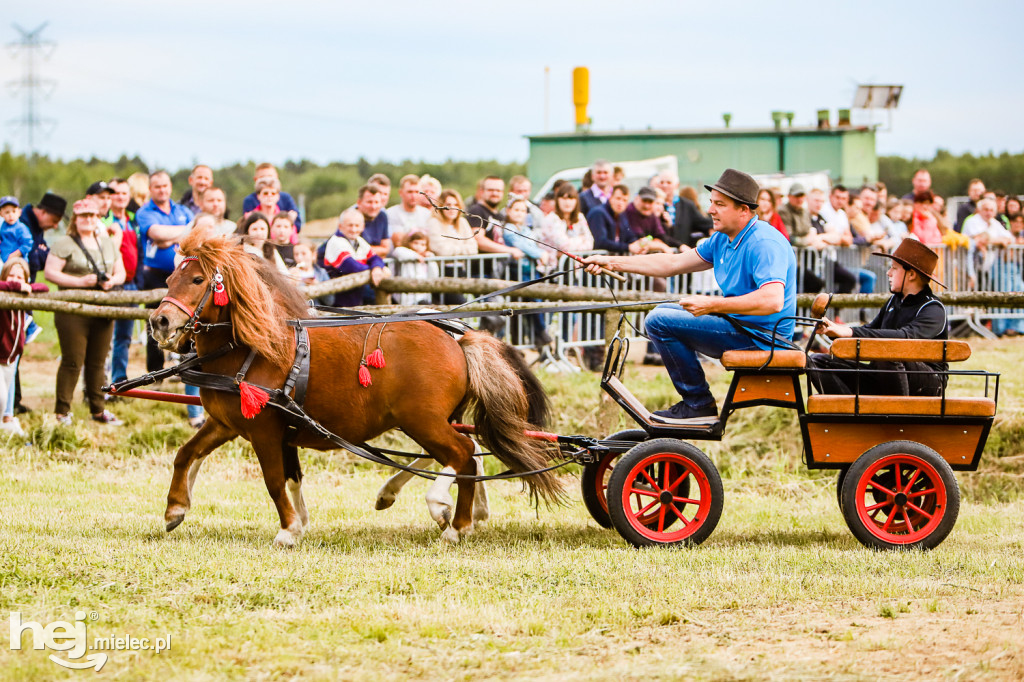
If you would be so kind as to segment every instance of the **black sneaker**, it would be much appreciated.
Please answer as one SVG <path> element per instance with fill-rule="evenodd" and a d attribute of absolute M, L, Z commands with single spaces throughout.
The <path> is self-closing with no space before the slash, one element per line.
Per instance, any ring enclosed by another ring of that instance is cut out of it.
<path fill-rule="evenodd" d="M 652 419 L 664 423 L 682 423 L 697 419 L 717 418 L 718 414 L 717 406 L 714 402 L 702 408 L 692 408 L 686 405 L 684 401 L 680 402 L 665 410 L 656 411 L 652 413 Z"/>

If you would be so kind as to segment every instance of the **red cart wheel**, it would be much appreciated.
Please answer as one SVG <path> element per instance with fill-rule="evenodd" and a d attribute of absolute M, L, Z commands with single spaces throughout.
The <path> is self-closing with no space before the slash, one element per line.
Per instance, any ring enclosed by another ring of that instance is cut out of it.
<path fill-rule="evenodd" d="M 608 485 L 607 496 L 610 517 L 615 527 L 626 540 L 637 547 L 660 544 L 700 544 L 711 534 L 720 519 L 723 505 L 723 491 L 720 477 L 713 463 L 704 453 L 689 443 L 667 438 L 647 441 L 636 446 L 623 456 L 613 469 Z"/>
<path fill-rule="evenodd" d="M 584 504 L 593 519 L 601 526 L 605 528 L 611 528 L 612 524 L 608 512 L 607 495 L 606 491 L 611 472 L 622 453 L 610 452 L 600 458 L 598 462 L 585 464 L 581 476 L 581 491 Z M 604 440 L 640 443 L 649 437 L 646 431 L 639 429 L 628 429 L 613 434 Z"/>
<path fill-rule="evenodd" d="M 936 547 L 948 536 L 958 518 L 960 495 L 955 477 L 948 463 L 933 450 L 919 443 L 908 441 L 891 441 L 871 448 L 855 461 L 844 480 L 841 506 L 846 522 L 855 536 L 866 546 L 878 549 L 914 548 L 929 549 Z"/>

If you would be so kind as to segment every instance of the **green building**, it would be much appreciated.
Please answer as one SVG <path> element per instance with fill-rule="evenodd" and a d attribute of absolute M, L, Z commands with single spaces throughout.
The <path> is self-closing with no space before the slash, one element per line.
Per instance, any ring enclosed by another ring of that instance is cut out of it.
<path fill-rule="evenodd" d="M 530 142 L 528 172 L 534 187 L 538 187 L 556 172 L 571 168 L 588 166 L 596 159 L 606 159 L 614 163 L 674 155 L 678 158 L 680 182 L 685 185 L 699 186 L 716 181 L 724 168 L 733 167 L 755 175 L 808 173 L 826 171 L 833 181 L 853 187 L 877 180 L 878 169 L 874 128 L 845 125 L 833 127 L 724 128 L 700 130 L 651 130 L 604 132 L 573 132 L 527 136 Z"/>

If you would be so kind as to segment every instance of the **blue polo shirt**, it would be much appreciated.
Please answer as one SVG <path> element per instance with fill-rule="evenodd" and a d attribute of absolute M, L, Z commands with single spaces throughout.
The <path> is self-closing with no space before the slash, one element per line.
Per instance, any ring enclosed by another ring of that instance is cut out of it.
<path fill-rule="evenodd" d="M 164 212 L 150 199 L 136 214 L 136 221 L 138 225 L 140 238 L 144 241 L 144 265 L 151 268 L 155 268 L 169 272 L 174 271 L 174 263 L 175 247 L 157 248 L 154 242 L 150 242 L 148 238 L 149 228 L 154 225 L 172 225 L 181 226 L 188 225 L 193 219 L 193 214 L 185 207 L 170 200 L 170 212 Z"/>
<path fill-rule="evenodd" d="M 781 311 L 770 315 L 731 315 L 741 322 L 764 329 L 769 340 L 775 324 L 780 318 L 795 315 L 797 290 L 796 263 L 792 247 L 782 234 L 766 222 L 754 219 L 732 240 L 724 233 L 717 231 L 695 248 L 698 256 L 713 265 L 715 278 L 725 297 L 739 296 L 750 293 L 769 283 L 780 282 L 785 286 L 784 303 Z M 788 339 L 793 336 L 794 320 L 787 320 L 779 324 L 777 335 Z M 757 345 L 765 350 L 771 347 L 768 343 L 758 340 Z"/>
<path fill-rule="evenodd" d="M 364 231 L 361 236 L 370 244 L 375 246 L 379 246 L 384 238 L 390 238 L 390 231 L 387 213 L 382 209 L 373 220 L 366 219 Z M 364 213 L 364 219 L 366 218 Z"/>

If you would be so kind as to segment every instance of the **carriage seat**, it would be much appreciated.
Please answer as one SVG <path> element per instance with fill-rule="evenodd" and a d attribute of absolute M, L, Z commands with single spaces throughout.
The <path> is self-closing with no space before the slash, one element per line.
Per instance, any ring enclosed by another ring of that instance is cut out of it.
<path fill-rule="evenodd" d="M 721 360 L 723 366 L 727 369 L 757 369 L 762 367 L 771 355 L 771 363 L 766 367 L 777 369 L 803 369 L 806 365 L 806 355 L 803 351 L 795 350 L 775 350 L 773 355 L 769 350 L 730 350 L 723 353 Z"/>
<path fill-rule="evenodd" d="M 938 416 L 942 415 L 942 401 L 941 397 L 899 396 L 869 396 L 861 395 L 858 402 L 853 395 L 812 395 L 807 398 L 807 414 L 855 414 L 855 404 L 859 415 L 907 415 Z M 945 416 L 992 417 L 995 413 L 995 401 L 990 398 L 974 398 L 946 397 L 945 402 Z"/>

